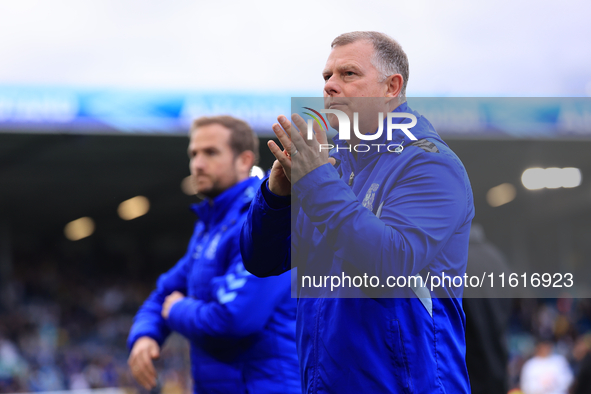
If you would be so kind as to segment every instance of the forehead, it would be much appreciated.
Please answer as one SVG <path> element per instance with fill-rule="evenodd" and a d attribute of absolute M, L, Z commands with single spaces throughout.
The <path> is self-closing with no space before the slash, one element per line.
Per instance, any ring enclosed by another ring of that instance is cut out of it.
<path fill-rule="evenodd" d="M 365 70 L 375 70 L 375 68 L 371 62 L 371 57 L 374 53 L 374 49 L 372 43 L 366 40 L 361 40 L 348 44 L 334 47 L 331 51 L 326 64 L 324 72 L 333 71 L 337 68 L 348 65 L 355 66 Z"/>
<path fill-rule="evenodd" d="M 193 130 L 190 137 L 190 147 L 196 149 L 214 147 L 221 149 L 228 147 L 229 149 L 229 141 L 231 133 L 231 130 L 220 124 L 208 124 L 210 125 L 201 126 Z"/>

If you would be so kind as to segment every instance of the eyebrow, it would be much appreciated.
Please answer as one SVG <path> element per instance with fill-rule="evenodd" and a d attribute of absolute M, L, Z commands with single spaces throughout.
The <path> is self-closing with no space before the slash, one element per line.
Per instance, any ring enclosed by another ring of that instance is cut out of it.
<path fill-rule="evenodd" d="M 336 67 L 337 71 L 341 72 L 346 71 L 352 71 L 361 72 L 361 69 L 357 66 L 353 64 L 344 64 Z M 323 77 L 327 75 L 332 74 L 331 70 L 325 69 L 322 73 Z"/>
<path fill-rule="evenodd" d="M 187 148 L 187 152 L 189 156 L 190 156 L 193 151 L 210 151 L 219 152 L 220 150 L 217 146 L 213 145 L 208 145 L 210 146 L 201 147 L 193 149 L 190 147 Z"/>

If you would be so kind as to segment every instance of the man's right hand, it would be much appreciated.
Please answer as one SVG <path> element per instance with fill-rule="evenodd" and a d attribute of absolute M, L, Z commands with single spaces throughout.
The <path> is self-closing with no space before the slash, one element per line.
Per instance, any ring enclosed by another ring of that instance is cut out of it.
<path fill-rule="evenodd" d="M 149 337 L 145 336 L 139 338 L 135 343 L 132 349 L 128 360 L 128 364 L 134 377 L 140 385 L 149 390 L 155 387 L 157 383 L 157 375 L 152 360 L 160 357 L 160 348 L 157 342 Z"/>

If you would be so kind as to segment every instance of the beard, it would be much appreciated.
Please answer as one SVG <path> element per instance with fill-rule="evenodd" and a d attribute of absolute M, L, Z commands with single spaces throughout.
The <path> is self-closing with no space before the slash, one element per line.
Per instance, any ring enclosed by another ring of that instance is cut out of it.
<path fill-rule="evenodd" d="M 193 178 L 194 185 L 195 189 L 197 191 L 197 195 L 203 198 L 213 199 L 224 192 L 223 192 L 237 183 L 238 179 L 237 175 L 235 173 L 230 179 L 221 180 L 219 178 L 216 178 L 206 174 L 200 174 L 199 178 L 196 177 Z M 199 182 L 199 178 L 206 178 L 209 181 L 202 182 Z"/>

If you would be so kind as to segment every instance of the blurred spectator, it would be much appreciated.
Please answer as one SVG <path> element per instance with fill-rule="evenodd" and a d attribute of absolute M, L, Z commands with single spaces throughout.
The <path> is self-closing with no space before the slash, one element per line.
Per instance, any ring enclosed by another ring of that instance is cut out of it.
<path fill-rule="evenodd" d="M 18 391 L 20 386 L 19 382 L 24 380 L 29 366 L 19 353 L 17 347 L 11 342 L 6 339 L 2 339 L 0 334 L 0 392 Z"/>
<path fill-rule="evenodd" d="M 587 334 L 579 339 L 575 345 L 573 352 L 574 359 L 579 363 L 578 370 L 571 392 L 571 394 L 587 394 L 591 393 L 591 334 Z"/>
<path fill-rule="evenodd" d="M 564 356 L 557 354 L 553 354 L 553 344 L 551 340 L 547 338 L 541 338 L 537 343 L 534 356 L 523 365 L 521 376 L 521 388 L 524 394 L 567 394 L 570 384 L 572 383 L 573 377 L 569 364 Z"/>

